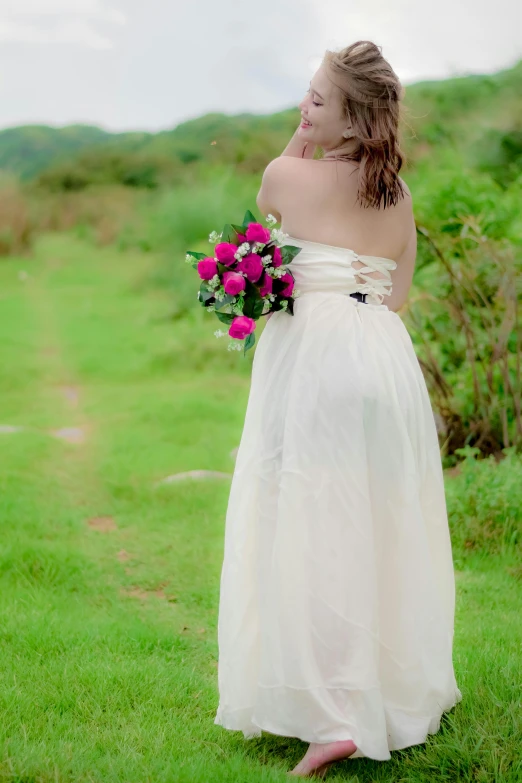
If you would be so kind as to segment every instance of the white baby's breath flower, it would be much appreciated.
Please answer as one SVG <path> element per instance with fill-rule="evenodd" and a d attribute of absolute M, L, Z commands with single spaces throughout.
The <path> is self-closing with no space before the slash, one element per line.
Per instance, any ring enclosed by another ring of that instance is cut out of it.
<path fill-rule="evenodd" d="M 281 308 L 284 310 L 286 310 L 288 306 L 288 301 L 286 300 L 282 300 L 281 303 Z"/>
<path fill-rule="evenodd" d="M 209 236 L 209 240 L 208 241 L 213 244 L 216 244 L 220 238 L 220 236 L 216 231 L 212 231 Z"/>
<path fill-rule="evenodd" d="M 215 310 L 215 306 L 214 304 L 210 304 L 209 306 L 208 304 L 206 308 L 208 312 L 213 312 Z"/>
<path fill-rule="evenodd" d="M 272 229 L 270 233 L 271 235 L 271 239 L 276 241 L 284 245 L 289 238 L 289 234 L 282 231 L 282 229 Z"/>
<path fill-rule="evenodd" d="M 215 331 L 214 332 L 214 336 L 215 334 L 216 338 L 220 338 L 226 335 L 228 333 L 220 329 L 219 329 Z"/>
<path fill-rule="evenodd" d="M 235 260 L 240 260 L 243 256 L 247 255 L 250 251 L 250 244 L 247 242 L 241 244 L 238 248 L 238 249 L 234 255 Z"/>
<path fill-rule="evenodd" d="M 270 213 L 269 214 L 266 218 L 266 220 L 267 224 L 271 225 L 275 225 L 278 222 L 276 218 Z"/>

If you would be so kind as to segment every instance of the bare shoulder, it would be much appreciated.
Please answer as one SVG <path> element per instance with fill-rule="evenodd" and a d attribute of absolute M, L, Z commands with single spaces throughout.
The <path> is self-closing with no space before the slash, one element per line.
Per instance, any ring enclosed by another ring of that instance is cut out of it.
<path fill-rule="evenodd" d="M 303 185 L 306 178 L 305 165 L 308 161 L 290 156 L 280 156 L 273 159 L 266 167 L 263 173 L 260 189 L 256 201 L 257 205 L 264 215 L 273 214 L 280 222 L 281 218 L 281 202 L 288 192 L 287 187 L 291 182 L 292 187 Z"/>
<path fill-rule="evenodd" d="M 263 176 L 274 179 L 278 179 L 282 183 L 289 181 L 293 183 L 313 180 L 323 176 L 327 172 L 331 169 L 331 166 L 320 159 L 308 158 L 299 158 L 294 156 L 284 155 L 276 158 L 271 161 L 266 168 Z M 360 166 L 356 163 L 352 163 L 344 160 L 340 165 L 336 172 L 344 172 L 350 175 L 357 171 Z"/>
<path fill-rule="evenodd" d="M 307 168 L 306 164 L 311 162 L 309 161 L 287 155 L 274 158 L 266 167 L 263 175 L 263 179 L 268 179 L 274 182 L 285 182 L 290 178 L 294 178 L 300 175 L 304 176 L 305 172 Z"/>

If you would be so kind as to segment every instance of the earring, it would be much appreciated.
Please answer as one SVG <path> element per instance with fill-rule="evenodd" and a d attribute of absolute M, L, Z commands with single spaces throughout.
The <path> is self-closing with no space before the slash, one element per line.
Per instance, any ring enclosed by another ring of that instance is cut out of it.
<path fill-rule="evenodd" d="M 342 135 L 346 138 L 350 138 L 354 137 L 355 134 L 349 130 L 345 130 Z"/>

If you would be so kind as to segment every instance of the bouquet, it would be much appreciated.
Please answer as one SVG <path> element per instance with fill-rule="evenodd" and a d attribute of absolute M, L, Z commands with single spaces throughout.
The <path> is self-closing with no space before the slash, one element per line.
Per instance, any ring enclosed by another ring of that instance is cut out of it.
<path fill-rule="evenodd" d="M 257 221 L 251 211 L 247 209 L 242 225 L 226 224 L 220 235 L 214 230 L 209 236 L 209 242 L 215 244 L 213 256 L 188 250 L 185 258 L 197 271 L 201 281 L 197 299 L 208 312 L 214 312 L 221 322 L 228 325 L 228 334 L 233 339 L 229 342 L 228 350 L 240 350 L 244 344 L 244 355 L 254 345 L 256 322 L 261 316 L 283 309 L 293 315 L 294 300 L 298 295 L 293 275 L 286 269 L 301 248 L 283 244 L 286 235 L 280 230 L 266 228 Z M 271 227 L 277 222 L 274 216 L 269 215 L 266 221 Z M 226 336 L 227 332 L 218 330 L 213 333 L 218 337 Z"/>

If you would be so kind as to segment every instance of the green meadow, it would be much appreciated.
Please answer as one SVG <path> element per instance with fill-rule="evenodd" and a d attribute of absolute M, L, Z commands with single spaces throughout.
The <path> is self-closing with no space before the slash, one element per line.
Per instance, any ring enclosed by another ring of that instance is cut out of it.
<path fill-rule="evenodd" d="M 208 234 L 254 210 L 263 167 L 284 149 L 300 120 L 297 108 L 264 116 L 209 114 L 160 133 L 110 134 L 91 126 L 12 128 L 0 133 L 0 783 L 221 783 L 227 781 L 283 781 L 307 749 L 299 739 L 268 735 L 248 740 L 213 724 L 217 705 L 217 615 L 227 501 L 248 398 L 254 348 L 246 353 L 226 350 L 227 339 L 213 336 L 220 322 L 197 303 L 198 276 L 185 261 L 186 250 L 209 252 Z M 463 700 L 442 717 L 440 730 L 423 744 L 392 753 L 391 761 L 349 760 L 332 766 L 327 778 L 362 783 L 518 783 L 522 778 L 521 672 L 522 526 L 522 218 L 522 61 L 504 72 L 409 85 L 403 143 L 408 163 L 401 172 L 413 195 L 418 241 L 416 269 L 408 301 L 399 314 L 410 332 L 432 401 L 441 447 L 457 589 L 454 664 Z"/>
<path fill-rule="evenodd" d="M 217 701 L 217 612 L 226 502 L 247 399 L 252 355 L 226 351 L 224 343 L 213 336 L 215 321 L 199 307 L 178 319 L 173 290 L 157 283 L 157 270 L 166 262 L 151 253 L 101 248 L 67 234 L 42 236 L 30 257 L 6 259 L 0 267 L 1 469 L 2 546 L 0 553 L 0 640 L 1 780 L 11 783 L 213 781 L 282 781 L 307 748 L 299 739 L 268 735 L 249 740 L 213 724 Z M 415 782 L 452 781 L 515 783 L 522 777 L 520 746 L 520 610 L 522 576 L 516 528 L 520 521 L 520 456 L 510 452 L 499 462 L 468 456 L 446 474 L 458 593 L 454 661 L 463 701 L 443 717 L 440 731 L 422 745 L 393 753 L 389 763 L 362 759 L 338 763 L 329 773 L 330 780 Z M 221 475 L 161 481 L 185 471 L 214 471 Z M 512 516 L 510 528 L 493 521 Z"/>

